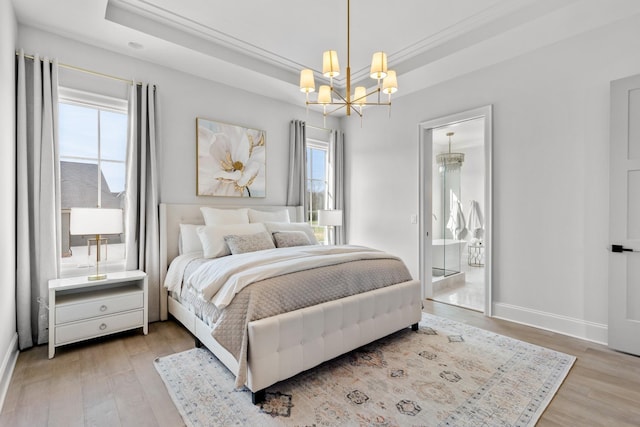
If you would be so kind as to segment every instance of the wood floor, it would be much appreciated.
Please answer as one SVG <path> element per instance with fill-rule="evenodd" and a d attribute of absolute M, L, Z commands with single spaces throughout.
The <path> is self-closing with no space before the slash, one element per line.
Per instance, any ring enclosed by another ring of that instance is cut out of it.
<path fill-rule="evenodd" d="M 193 348 L 193 337 L 174 321 L 151 323 L 147 337 L 135 332 L 58 349 L 54 359 L 48 360 L 46 346 L 35 347 L 20 354 L 0 417 L 0 426 L 180 426 L 184 425 L 152 363 L 157 357 Z M 578 359 L 561 388 L 539 421 L 538 426 L 640 426 L 640 357 L 613 352 L 604 346 L 525 326 L 486 317 L 479 313 L 427 300 L 424 311 L 459 321 L 508 336 L 574 355 Z"/>

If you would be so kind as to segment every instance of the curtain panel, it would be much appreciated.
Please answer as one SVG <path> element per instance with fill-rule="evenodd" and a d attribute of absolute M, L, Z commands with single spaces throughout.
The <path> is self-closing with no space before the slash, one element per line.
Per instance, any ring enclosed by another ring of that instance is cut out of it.
<path fill-rule="evenodd" d="M 342 210 L 342 226 L 334 227 L 333 229 L 334 235 L 332 241 L 339 245 L 347 243 L 347 228 L 348 224 L 346 222 L 345 183 L 344 133 L 339 130 L 331 130 L 331 145 L 333 152 L 334 175 L 333 178 L 333 209 Z"/>
<path fill-rule="evenodd" d="M 160 320 L 160 299 L 161 291 L 160 276 L 158 196 L 159 190 L 156 143 L 156 91 L 154 85 L 133 83 L 129 91 L 129 119 L 126 172 L 125 226 L 126 270 L 141 270 L 147 273 L 149 290 L 149 321 Z"/>
<path fill-rule="evenodd" d="M 294 120 L 290 121 L 289 152 L 289 169 L 287 193 L 287 198 L 286 202 L 287 206 L 297 206 L 302 205 L 305 221 L 308 217 L 308 207 L 305 201 L 306 173 L 306 125 L 304 121 Z"/>
<path fill-rule="evenodd" d="M 17 101 L 16 146 L 16 201 L 17 205 L 16 240 L 16 302 L 19 349 L 23 349 L 48 342 L 48 280 L 58 278 L 60 267 L 60 195 L 58 131 L 58 60 L 41 59 L 37 54 L 33 60 L 25 60 L 24 53 L 21 49 L 18 56 L 16 95 Z"/>

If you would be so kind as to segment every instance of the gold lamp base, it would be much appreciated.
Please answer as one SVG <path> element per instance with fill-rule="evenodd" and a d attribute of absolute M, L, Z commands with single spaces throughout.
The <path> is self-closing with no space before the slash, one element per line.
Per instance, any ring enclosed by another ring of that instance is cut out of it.
<path fill-rule="evenodd" d="M 88 281 L 94 281 L 103 280 L 107 278 L 107 274 L 99 274 L 99 267 L 101 256 L 100 257 L 101 247 L 101 241 L 107 241 L 107 239 L 101 238 L 100 234 L 97 234 L 95 238 L 96 244 L 96 274 L 88 276 Z"/>

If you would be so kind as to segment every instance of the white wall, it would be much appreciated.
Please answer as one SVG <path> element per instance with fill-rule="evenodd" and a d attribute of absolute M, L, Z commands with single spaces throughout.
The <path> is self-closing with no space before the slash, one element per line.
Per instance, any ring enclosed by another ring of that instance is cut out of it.
<path fill-rule="evenodd" d="M 418 226 L 410 223 L 409 216 L 418 213 L 418 123 L 493 103 L 493 210 L 494 214 L 493 281 L 494 314 L 598 341 L 606 341 L 607 303 L 608 177 L 609 81 L 640 72 L 640 16 L 634 16 L 619 22 L 395 100 L 390 120 L 386 109 L 367 109 L 362 129 L 359 120 L 343 120 L 348 140 L 347 148 L 350 242 L 370 245 L 401 255 L 416 278 L 419 271 Z"/>
<path fill-rule="evenodd" d="M 0 233 L 3 237 L 0 243 L 0 308 L 0 407 L 2 406 L 17 354 L 16 314 L 15 299 L 15 121 L 16 117 L 15 104 L 15 45 L 17 34 L 17 23 L 11 1 L 0 1 L 0 95 L 0 163 L 0 204 L 2 208 L 0 212 Z"/>
<path fill-rule="evenodd" d="M 302 97 L 299 107 L 223 85 L 188 74 L 82 43 L 30 27 L 20 25 L 18 36 L 18 46 L 24 48 L 25 52 L 56 57 L 60 62 L 120 77 L 142 79 L 157 85 L 158 104 L 157 119 L 158 123 L 159 171 L 161 178 L 160 201 L 171 203 L 233 204 L 255 204 L 284 205 L 286 201 L 286 191 L 288 167 L 289 122 L 293 119 L 305 120 L 309 122 L 322 123 L 322 116 L 310 110 L 307 116 Z M 196 197 L 196 145 L 195 122 L 196 116 L 266 130 L 267 164 L 267 198 L 251 200 L 228 198 Z M 63 85 L 99 91 L 108 94 L 126 93 L 126 85 L 101 78 L 94 78 L 79 72 L 62 70 L 60 80 Z M 151 291 L 150 304 L 150 320 L 158 320 L 158 294 Z M 338 127 L 338 119 L 327 119 L 327 126 Z"/>

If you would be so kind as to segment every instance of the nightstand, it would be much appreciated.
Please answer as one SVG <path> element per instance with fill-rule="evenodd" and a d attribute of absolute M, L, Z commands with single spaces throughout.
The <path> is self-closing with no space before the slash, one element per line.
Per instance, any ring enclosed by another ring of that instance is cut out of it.
<path fill-rule="evenodd" d="M 49 359 L 54 357 L 56 347 L 131 329 L 142 328 L 145 336 L 148 332 L 148 285 L 146 272 L 138 271 L 108 273 L 106 280 L 89 281 L 86 276 L 51 280 L 49 282 Z"/>

